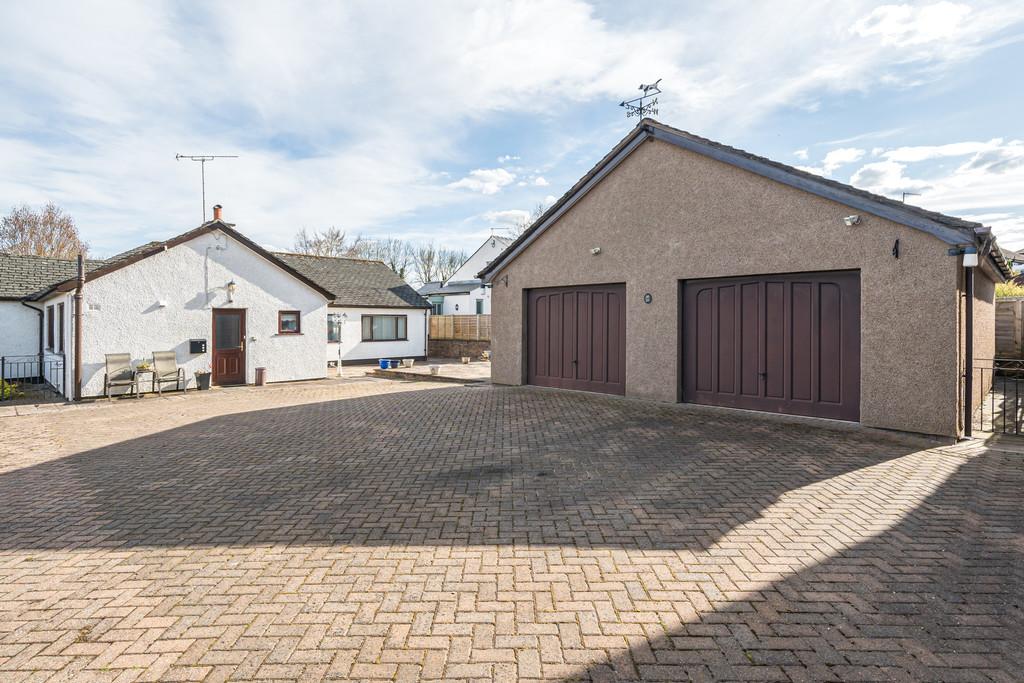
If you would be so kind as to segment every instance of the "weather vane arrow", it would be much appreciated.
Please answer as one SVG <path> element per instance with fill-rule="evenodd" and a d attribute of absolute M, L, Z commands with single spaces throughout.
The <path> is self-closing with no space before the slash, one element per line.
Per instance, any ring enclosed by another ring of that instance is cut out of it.
<path fill-rule="evenodd" d="M 656 96 L 662 92 L 659 86 L 662 79 L 660 78 L 652 83 L 646 84 L 641 83 L 638 89 L 642 92 L 641 96 L 633 99 L 620 102 L 619 106 L 625 108 L 627 118 L 637 117 L 643 118 L 649 115 L 658 115 L 658 109 L 657 108 L 658 100 Z M 650 98 L 646 103 L 645 98 Z"/>

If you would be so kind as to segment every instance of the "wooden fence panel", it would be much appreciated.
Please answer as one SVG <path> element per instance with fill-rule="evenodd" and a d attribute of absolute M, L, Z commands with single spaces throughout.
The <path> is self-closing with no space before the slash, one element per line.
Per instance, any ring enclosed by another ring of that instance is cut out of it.
<path fill-rule="evenodd" d="M 995 323 L 996 327 L 996 356 L 1000 358 L 1022 358 L 1022 337 L 1024 337 L 1024 299 L 1016 298 L 996 299 Z"/>
<path fill-rule="evenodd" d="M 430 315 L 429 335 L 430 339 L 440 339 L 474 341 L 490 341 L 491 325 L 490 315 Z"/>

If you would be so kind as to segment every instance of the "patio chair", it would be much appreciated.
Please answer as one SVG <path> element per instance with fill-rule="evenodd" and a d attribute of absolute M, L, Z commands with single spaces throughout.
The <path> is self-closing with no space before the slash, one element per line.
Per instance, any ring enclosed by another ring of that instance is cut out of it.
<path fill-rule="evenodd" d="M 187 389 L 184 368 L 177 366 L 175 351 L 154 351 L 153 356 L 153 383 L 158 393 L 162 396 L 162 385 L 169 383 L 175 383 L 177 390 Z"/>
<path fill-rule="evenodd" d="M 113 399 L 109 390 L 116 387 L 128 387 L 129 392 L 133 390 L 138 394 L 135 372 L 132 366 L 130 354 L 105 354 L 105 360 L 106 372 L 104 378 L 104 394 L 109 401 Z"/>

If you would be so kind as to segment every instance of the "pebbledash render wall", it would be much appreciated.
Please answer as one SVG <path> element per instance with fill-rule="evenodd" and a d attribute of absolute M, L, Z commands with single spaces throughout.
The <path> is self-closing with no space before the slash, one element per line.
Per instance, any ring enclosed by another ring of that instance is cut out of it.
<path fill-rule="evenodd" d="M 212 312 L 214 308 L 246 309 L 246 383 L 254 383 L 256 367 L 267 367 L 269 382 L 325 378 L 324 347 L 327 301 L 323 295 L 221 231 L 213 231 L 85 283 L 84 294 L 83 347 L 83 397 L 98 396 L 103 394 L 104 356 L 111 353 L 130 353 L 134 361 L 151 359 L 153 351 L 175 350 L 179 365 L 185 367 L 190 389 L 194 387 L 194 372 L 210 369 L 212 354 Z M 301 311 L 301 335 L 277 334 L 279 310 Z M 207 339 L 207 354 L 189 354 L 189 339 Z M 73 328 L 68 324 L 67 358 L 73 358 Z M 238 286 L 230 303 L 225 285 L 232 280 Z M 68 293 L 38 303 L 44 306 L 59 300 L 72 301 Z M 69 370 L 68 393 L 74 390 Z"/>
<path fill-rule="evenodd" d="M 948 245 L 926 233 L 845 206 L 653 138 L 645 142 L 507 266 L 493 275 L 492 380 L 512 385 L 525 383 L 525 291 L 530 288 L 607 283 L 626 283 L 626 395 L 665 401 L 679 401 L 680 324 L 679 301 L 680 281 L 699 278 L 813 271 L 857 269 L 861 278 L 861 423 L 868 426 L 949 436 L 957 434 L 960 422 L 960 258 L 947 256 Z M 987 351 L 991 302 L 976 306 L 976 356 Z M 991 298 L 992 281 L 978 268 L 978 292 Z M 861 224 L 847 228 L 842 219 L 853 212 L 862 216 Z M 895 239 L 900 239 L 900 259 L 891 254 Z M 644 293 L 652 294 L 652 304 L 643 303 Z"/>

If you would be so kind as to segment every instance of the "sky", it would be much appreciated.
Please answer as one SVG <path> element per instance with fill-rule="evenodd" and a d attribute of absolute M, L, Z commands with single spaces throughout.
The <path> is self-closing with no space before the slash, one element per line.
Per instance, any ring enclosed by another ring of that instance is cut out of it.
<path fill-rule="evenodd" d="M 336 227 L 369 238 L 397 237 L 471 251 L 488 237 L 559 197 L 636 124 L 617 104 L 638 94 L 638 84 L 662 78 L 658 121 L 885 195 L 925 207 L 992 225 L 1004 247 L 1024 248 L 1024 1 L 887 3 L 872 2 L 594 2 L 554 0 L 541 2 L 28 2 L 0 4 L 0 209 L 55 202 L 73 215 L 94 256 L 101 257 L 191 229 L 202 222 L 199 163 L 175 159 L 176 154 L 238 155 L 206 165 L 207 205 L 223 204 L 225 218 L 262 245 L 288 250 L 297 231 Z"/>

